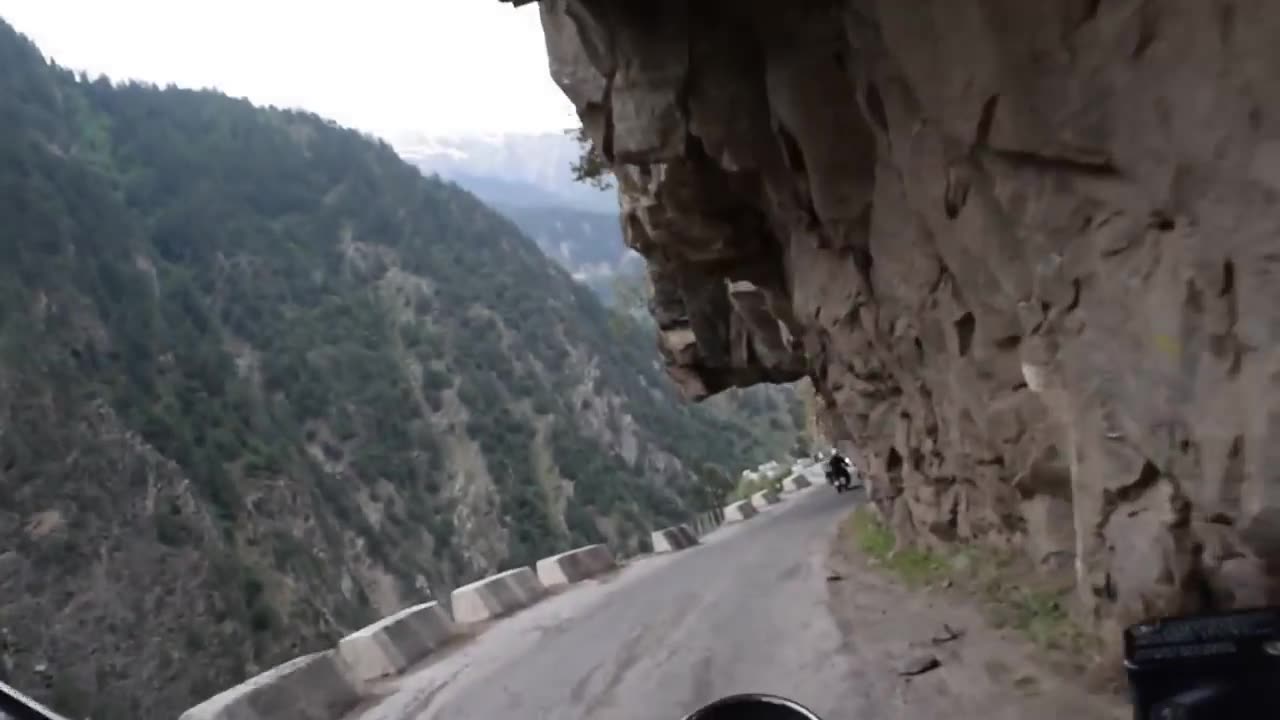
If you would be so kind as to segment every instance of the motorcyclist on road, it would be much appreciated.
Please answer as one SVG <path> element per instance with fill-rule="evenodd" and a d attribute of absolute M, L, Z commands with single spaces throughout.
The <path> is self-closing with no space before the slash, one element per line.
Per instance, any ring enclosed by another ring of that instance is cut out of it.
<path fill-rule="evenodd" d="M 852 485 L 852 478 L 848 462 L 838 451 L 834 451 L 828 463 L 827 472 L 828 477 L 832 484 L 844 487 L 848 487 Z"/>

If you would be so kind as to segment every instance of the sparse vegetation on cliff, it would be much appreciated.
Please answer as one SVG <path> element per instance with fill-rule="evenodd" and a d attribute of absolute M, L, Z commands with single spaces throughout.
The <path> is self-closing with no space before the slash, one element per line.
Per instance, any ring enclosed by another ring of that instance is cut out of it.
<path fill-rule="evenodd" d="M 574 179 L 600 189 L 607 189 L 613 186 L 612 168 L 609 162 L 587 134 L 583 127 L 565 130 L 579 145 L 581 149 L 581 157 L 570 166 Z"/>

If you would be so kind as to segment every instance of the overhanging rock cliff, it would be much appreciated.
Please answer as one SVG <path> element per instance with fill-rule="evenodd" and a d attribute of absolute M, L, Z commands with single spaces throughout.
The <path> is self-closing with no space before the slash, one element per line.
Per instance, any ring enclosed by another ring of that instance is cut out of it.
<path fill-rule="evenodd" d="M 735 385 L 812 377 L 826 415 L 871 481 L 872 497 L 903 538 L 926 543 L 965 539 L 1027 547 L 1037 562 L 1074 562 L 1080 595 L 1103 629 L 1141 616 L 1280 600 L 1280 397 L 1276 394 L 1280 324 L 1280 90 L 1280 13 L 1264 2 L 1177 1 L 873 0 L 770 2 L 759 0 L 542 0 L 552 74 L 619 175 L 626 241 L 649 260 L 662 352 L 672 377 L 694 400 Z"/>

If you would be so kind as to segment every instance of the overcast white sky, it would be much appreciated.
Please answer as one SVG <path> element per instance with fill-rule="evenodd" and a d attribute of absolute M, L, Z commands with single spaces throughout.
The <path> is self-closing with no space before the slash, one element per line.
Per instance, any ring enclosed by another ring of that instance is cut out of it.
<path fill-rule="evenodd" d="M 497 0 L 0 0 L 0 16 L 36 42 L 45 54 L 64 66 L 118 79 L 130 78 L 190 87 L 211 87 L 264 104 L 306 108 L 346 125 L 389 136 L 408 131 L 449 134 L 559 130 L 574 125 L 572 107 L 549 78 L 536 4 L 515 9 Z"/>

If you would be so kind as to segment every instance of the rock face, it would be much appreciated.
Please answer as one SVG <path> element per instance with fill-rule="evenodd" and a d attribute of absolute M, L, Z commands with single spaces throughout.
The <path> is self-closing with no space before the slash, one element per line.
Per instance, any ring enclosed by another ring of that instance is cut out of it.
<path fill-rule="evenodd" d="M 1136 618 L 1201 608 L 1252 605 L 1280 599 L 1280 396 L 1276 392 L 1280 322 L 1280 93 L 1275 92 L 1280 14 L 1263 2 L 926 0 L 764 2 L 760 0 L 545 0 L 540 4 L 552 73 L 619 175 L 627 243 L 646 257 L 657 293 L 652 307 L 669 373 L 693 400 L 742 384 L 812 378 L 827 428 L 866 472 L 876 504 L 907 542 L 974 540 L 1029 548 L 1045 564 L 1073 557 L 1081 600 L 1104 631 Z"/>

